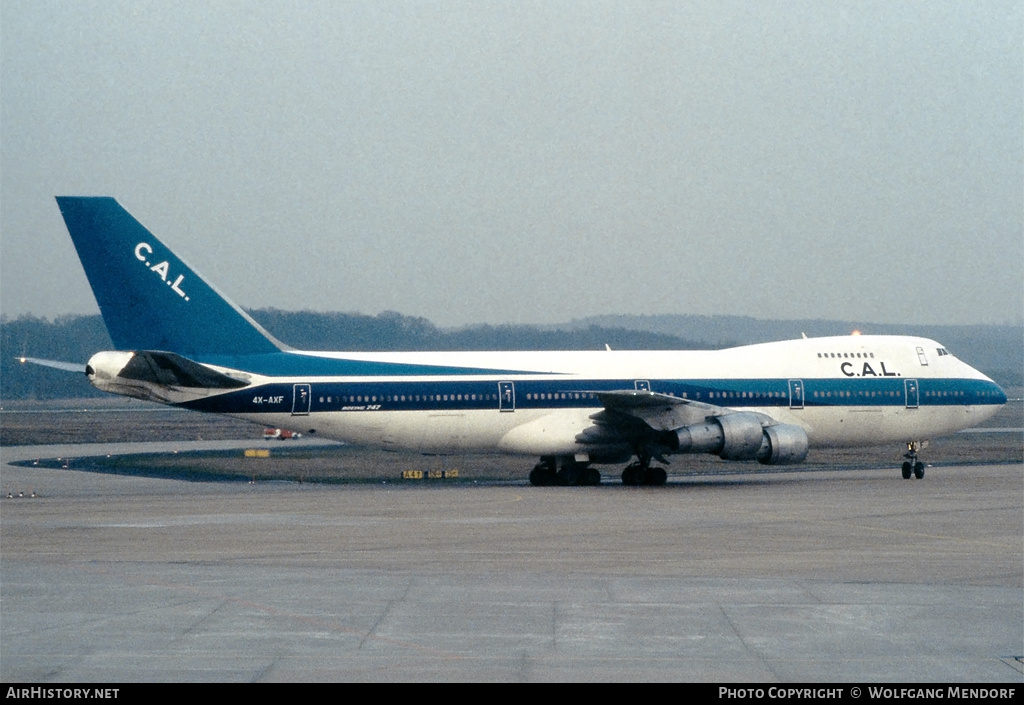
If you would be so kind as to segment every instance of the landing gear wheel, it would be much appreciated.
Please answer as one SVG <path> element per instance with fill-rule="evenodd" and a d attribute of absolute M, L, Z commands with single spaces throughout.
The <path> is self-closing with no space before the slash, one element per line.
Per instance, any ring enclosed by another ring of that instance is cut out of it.
<path fill-rule="evenodd" d="M 902 466 L 902 475 L 904 479 L 909 479 L 912 475 L 918 479 L 923 479 L 925 472 L 925 464 L 918 459 L 917 451 L 928 446 L 928 441 L 914 441 L 907 443 L 907 452 L 903 455 L 906 459 Z"/>
<path fill-rule="evenodd" d="M 653 468 L 645 467 L 639 463 L 634 463 L 627 467 L 622 474 L 622 481 L 625 486 L 660 486 L 665 484 L 667 480 L 667 472 L 662 468 Z"/>
<path fill-rule="evenodd" d="M 530 472 L 529 479 L 532 486 L 548 486 L 553 484 L 554 475 L 545 468 L 537 467 Z"/>
<path fill-rule="evenodd" d="M 541 462 L 533 468 L 529 476 L 530 483 L 535 486 L 592 486 L 601 484 L 601 475 L 599 471 L 588 466 L 587 462 L 577 462 L 570 459 L 563 459 L 560 467 L 556 466 L 556 458 L 542 458 Z"/>
<path fill-rule="evenodd" d="M 646 474 L 646 484 L 652 486 L 661 486 L 665 484 L 667 480 L 667 473 L 663 468 L 657 467 L 659 468 L 649 468 Z"/>
<path fill-rule="evenodd" d="M 529 476 L 530 481 L 533 486 L 550 486 L 558 484 L 558 480 L 553 462 L 541 461 L 531 472 Z"/>
<path fill-rule="evenodd" d="M 577 472 L 573 469 L 568 469 L 564 466 L 558 470 L 555 476 L 556 479 L 554 484 L 561 486 L 574 486 L 577 482 Z"/>
<path fill-rule="evenodd" d="M 627 467 L 622 474 L 622 483 L 626 486 L 638 486 L 643 484 L 644 468 L 638 463 L 634 463 Z"/>

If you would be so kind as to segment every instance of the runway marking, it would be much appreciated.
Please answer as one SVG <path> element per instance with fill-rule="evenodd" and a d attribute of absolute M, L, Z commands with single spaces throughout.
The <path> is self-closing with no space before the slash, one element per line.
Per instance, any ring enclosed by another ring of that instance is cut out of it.
<path fill-rule="evenodd" d="M 400 598 L 396 600 L 388 600 L 385 606 L 373 624 L 365 634 L 358 644 L 358 650 L 362 650 L 366 641 L 375 637 L 375 632 L 380 625 L 390 614 L 392 608 L 395 603 L 404 601 L 408 596 L 411 583 L 407 583 L 405 590 Z"/>
<path fill-rule="evenodd" d="M 766 671 L 780 682 L 784 681 L 772 667 L 772 663 L 775 659 L 767 659 L 761 652 L 761 650 L 749 644 L 728 613 L 725 605 L 718 603 L 717 608 L 732 631 L 734 636 L 743 646 L 746 651 L 753 655 L 754 659 L 760 663 Z"/>
<path fill-rule="evenodd" d="M 245 606 L 278 617 L 282 617 L 320 628 L 355 637 L 360 639 L 359 648 L 367 640 L 377 641 L 388 645 L 412 650 L 453 661 L 464 660 L 470 657 L 418 644 L 400 639 L 368 633 L 308 615 L 287 611 L 268 605 L 246 599 L 214 592 L 188 585 L 160 580 L 150 577 L 113 572 L 107 568 L 74 564 L 69 566 L 95 574 L 121 578 L 127 582 L 161 587 L 194 594 L 204 598 L 222 600 L 229 603 Z M 217 607 L 214 611 L 220 610 L 223 604 Z"/>

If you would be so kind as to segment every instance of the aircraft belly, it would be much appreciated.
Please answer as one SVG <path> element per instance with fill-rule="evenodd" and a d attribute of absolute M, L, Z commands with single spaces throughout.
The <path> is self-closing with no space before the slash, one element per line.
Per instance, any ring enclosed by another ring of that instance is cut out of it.
<path fill-rule="evenodd" d="M 277 413 L 249 414 L 233 414 L 236 418 L 365 447 L 438 453 L 461 451 L 505 453 L 531 455 L 559 455 L 584 453 L 591 449 L 576 442 L 576 435 L 593 423 L 589 418 L 595 409 L 575 409 L 571 410 L 518 410 L 504 413 L 497 410 L 459 410 L 430 412 L 402 411 L 319 412 L 298 416 Z"/>
<path fill-rule="evenodd" d="M 529 455 L 566 455 L 589 452 L 596 450 L 575 440 L 579 434 L 594 423 L 590 417 L 596 411 L 592 409 L 567 409 L 555 411 L 543 411 L 534 414 L 532 419 L 525 420 L 507 431 L 496 445 L 496 449 L 502 452 Z"/>
<path fill-rule="evenodd" d="M 462 451 L 507 453 L 529 455 L 569 455 L 597 452 L 598 448 L 577 442 L 576 437 L 585 429 L 592 426 L 594 409 L 520 409 L 513 412 L 492 410 L 385 411 L 319 412 L 298 416 L 287 414 L 247 414 L 238 416 L 268 426 L 286 428 L 308 434 L 314 429 L 317 436 L 367 447 L 439 453 Z M 947 406 L 900 407 L 809 407 L 802 409 L 756 409 L 782 423 L 801 425 L 806 430 L 811 447 L 846 447 L 895 443 L 939 437 L 976 425 L 995 413 L 997 406 Z"/>
<path fill-rule="evenodd" d="M 504 413 L 497 410 L 457 410 L 428 412 L 379 410 L 375 411 L 315 413 L 305 418 L 304 423 L 317 431 L 317 435 L 339 440 L 355 445 L 389 449 L 400 449 L 439 453 L 461 451 L 488 452 L 534 452 L 513 450 L 502 445 L 503 438 L 521 425 L 528 424 L 542 412 L 522 410 Z"/>

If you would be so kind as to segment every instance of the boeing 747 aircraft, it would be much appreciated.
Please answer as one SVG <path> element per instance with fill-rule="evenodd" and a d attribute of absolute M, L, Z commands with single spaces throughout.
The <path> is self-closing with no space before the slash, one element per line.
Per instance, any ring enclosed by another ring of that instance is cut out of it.
<path fill-rule="evenodd" d="M 671 454 L 712 453 L 726 460 L 782 464 L 802 463 L 810 448 L 891 444 L 907 447 L 902 477 L 924 477 L 924 464 L 916 457 L 922 441 L 973 426 L 992 416 L 1007 399 L 1001 387 L 932 340 L 914 337 L 866 336 L 812 338 L 709 351 L 424 352 L 410 353 L 302 351 L 281 343 L 206 282 L 111 197 L 60 197 L 56 198 L 116 350 L 96 353 L 84 368 L 90 382 L 100 390 L 194 410 L 225 414 L 273 427 L 286 427 L 352 444 L 435 453 L 490 452 L 540 457 L 529 478 L 534 485 L 598 484 L 601 480 L 596 464 L 629 463 L 621 477 L 626 485 L 661 485 L 668 477 L 662 465 Z"/>

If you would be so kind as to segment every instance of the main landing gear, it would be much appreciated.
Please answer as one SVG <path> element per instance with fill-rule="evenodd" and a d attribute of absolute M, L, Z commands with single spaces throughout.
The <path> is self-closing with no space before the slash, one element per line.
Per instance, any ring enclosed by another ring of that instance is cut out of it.
<path fill-rule="evenodd" d="M 535 486 L 595 486 L 601 484 L 601 473 L 584 462 L 579 462 L 570 457 L 560 459 L 553 457 L 542 457 L 541 462 L 536 465 L 529 475 L 530 483 Z M 627 486 L 661 486 L 667 482 L 667 473 L 662 467 L 651 467 L 651 457 L 643 454 L 638 461 L 631 464 L 622 472 L 622 483 Z"/>
<path fill-rule="evenodd" d="M 667 473 L 662 467 L 649 467 L 650 459 L 646 463 L 639 461 L 628 466 L 622 473 L 622 484 L 628 486 L 660 486 L 665 484 L 667 480 Z"/>
<path fill-rule="evenodd" d="M 902 477 L 905 479 L 910 479 L 912 475 L 918 479 L 924 479 L 925 467 L 924 463 L 918 460 L 917 451 L 925 446 L 921 442 L 916 441 L 907 443 L 908 451 L 903 455 L 907 459 L 902 465 Z"/>
<path fill-rule="evenodd" d="M 545 457 L 531 472 L 529 478 L 532 485 L 537 486 L 595 486 L 601 484 L 601 476 L 599 471 L 590 467 L 584 462 L 577 462 L 572 458 L 562 459 L 561 467 L 557 467 L 555 457 Z"/>

